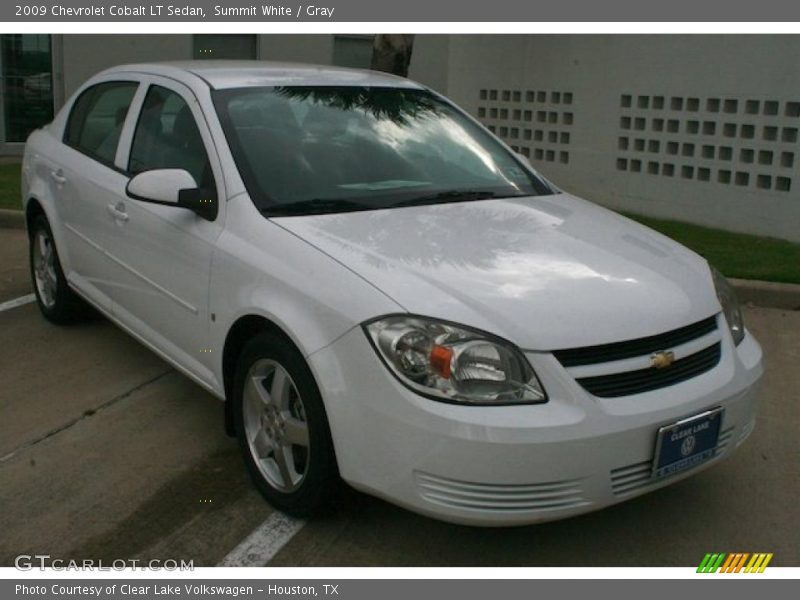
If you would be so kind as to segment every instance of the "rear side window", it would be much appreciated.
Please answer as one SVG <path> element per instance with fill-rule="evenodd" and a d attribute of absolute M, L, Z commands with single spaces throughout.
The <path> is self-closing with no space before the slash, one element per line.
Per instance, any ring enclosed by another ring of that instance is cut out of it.
<path fill-rule="evenodd" d="M 156 169 L 184 169 L 192 175 L 201 189 L 213 189 L 214 181 L 207 153 L 197 124 L 190 108 L 182 96 L 164 87 L 152 85 L 147 92 L 133 139 L 128 169 L 133 174 Z"/>
<path fill-rule="evenodd" d="M 63 141 L 70 146 L 105 164 L 113 165 L 121 133 L 129 108 L 138 86 L 137 82 L 109 82 L 96 85 L 84 91 L 75 102 L 69 117 Z"/>

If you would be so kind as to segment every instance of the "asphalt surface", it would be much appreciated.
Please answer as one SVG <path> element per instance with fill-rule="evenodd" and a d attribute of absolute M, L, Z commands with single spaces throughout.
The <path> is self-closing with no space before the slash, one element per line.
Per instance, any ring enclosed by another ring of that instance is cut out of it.
<path fill-rule="evenodd" d="M 64 328 L 47 324 L 33 303 L 0 313 L 0 566 L 11 566 L 18 554 L 44 554 L 69 559 L 193 559 L 195 566 L 214 566 L 273 513 L 248 481 L 236 444 L 222 430 L 222 404 L 102 318 Z M 559 522 L 514 529 L 480 529 L 444 524 L 414 514 L 356 492 L 335 514 L 308 522 L 268 563 L 285 566 L 681 566 L 697 565 L 707 551 L 773 552 L 772 566 L 800 566 L 800 435 L 800 312 L 747 306 L 745 320 L 765 348 L 767 370 L 757 425 L 752 437 L 730 459 L 683 482 L 599 512 Z M 0 229 L 0 303 L 30 293 L 24 232 Z"/>

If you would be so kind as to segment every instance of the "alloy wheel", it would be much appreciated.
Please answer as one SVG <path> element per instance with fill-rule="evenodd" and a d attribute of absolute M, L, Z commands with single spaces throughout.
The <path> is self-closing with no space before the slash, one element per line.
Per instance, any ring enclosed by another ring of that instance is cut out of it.
<path fill-rule="evenodd" d="M 35 285 L 41 302 L 48 309 L 52 309 L 56 304 L 57 283 L 56 256 L 53 241 L 47 231 L 40 229 L 35 232 L 33 243 L 33 261 Z"/>
<path fill-rule="evenodd" d="M 244 384 L 243 401 L 244 431 L 249 449 L 259 470 L 270 486 L 284 493 L 295 491 L 303 482 L 309 467 L 310 440 L 304 405 L 296 386 L 287 371 L 276 360 L 262 359 L 255 362 L 248 371 Z"/>

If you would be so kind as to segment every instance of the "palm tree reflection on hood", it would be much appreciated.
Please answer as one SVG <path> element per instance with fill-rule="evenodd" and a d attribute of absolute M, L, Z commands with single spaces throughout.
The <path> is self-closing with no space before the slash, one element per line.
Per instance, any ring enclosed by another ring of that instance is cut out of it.
<path fill-rule="evenodd" d="M 413 121 L 430 116 L 437 116 L 442 112 L 434 97 L 422 90 L 374 87 L 296 86 L 278 86 L 274 88 L 275 93 L 285 98 L 318 105 L 347 112 L 360 110 L 376 119 L 389 121 L 401 127 L 409 125 Z"/>

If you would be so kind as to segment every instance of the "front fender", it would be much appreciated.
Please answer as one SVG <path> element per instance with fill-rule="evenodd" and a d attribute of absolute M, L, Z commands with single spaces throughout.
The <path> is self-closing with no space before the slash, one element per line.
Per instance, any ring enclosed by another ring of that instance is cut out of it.
<path fill-rule="evenodd" d="M 234 323 L 243 316 L 254 315 L 270 321 L 290 338 L 303 355 L 307 356 L 329 344 L 363 321 L 390 312 L 403 312 L 403 308 L 362 278 L 313 246 L 262 216 L 245 195 L 230 200 L 227 211 L 226 229 L 218 239 L 211 267 L 209 307 L 214 316 L 210 334 L 213 350 L 216 354 L 215 373 L 222 382 L 222 355 L 227 335 Z"/>

